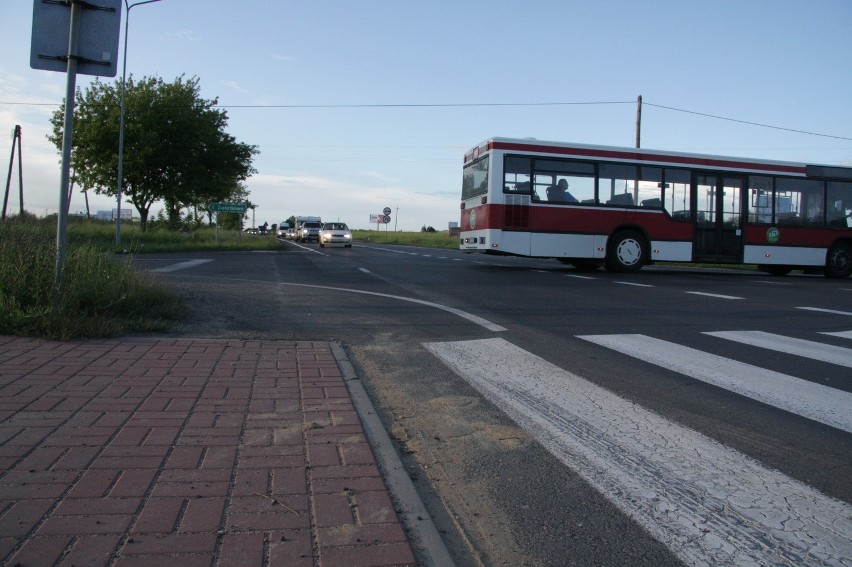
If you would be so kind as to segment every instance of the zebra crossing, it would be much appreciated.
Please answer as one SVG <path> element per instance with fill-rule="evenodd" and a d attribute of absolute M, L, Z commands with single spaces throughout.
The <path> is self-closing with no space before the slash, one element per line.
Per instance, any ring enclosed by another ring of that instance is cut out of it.
<path fill-rule="evenodd" d="M 647 335 L 586 335 L 577 337 L 629 356 L 725 389 L 761 402 L 848 432 L 852 432 L 852 394 L 812 382 L 648 336 Z M 786 352 L 847 367 L 852 367 L 852 350 L 834 346 L 756 331 L 710 332 L 704 334 L 782 352 Z"/>
<path fill-rule="evenodd" d="M 423 346 L 537 439 L 549 451 L 689 565 L 852 565 L 852 504 L 831 497 L 697 431 L 671 421 L 500 338 L 467 341 L 427 343 Z M 614 335 L 577 335 L 581 339 L 839 429 L 852 433 L 852 393 L 647 336 L 634 334 Z M 852 349 L 755 331 L 707 332 L 710 336 L 759 348 L 770 348 L 847 368 L 852 367 Z M 852 332 L 840 332 L 831 335 L 852 340 Z"/>

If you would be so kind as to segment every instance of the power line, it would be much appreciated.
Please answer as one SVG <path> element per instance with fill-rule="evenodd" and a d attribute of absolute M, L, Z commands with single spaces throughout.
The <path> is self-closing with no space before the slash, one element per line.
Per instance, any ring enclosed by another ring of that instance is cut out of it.
<path fill-rule="evenodd" d="M 552 101 L 548 102 L 529 102 L 525 103 L 513 102 L 449 103 L 394 103 L 380 104 L 374 103 L 352 104 L 298 104 L 276 105 L 255 104 L 251 105 L 227 105 L 215 104 L 210 108 L 233 109 L 352 109 L 375 108 L 381 109 L 392 108 L 459 108 L 482 107 L 529 107 L 562 106 L 621 105 L 634 105 L 635 101 Z M 670 111 L 684 113 L 737 123 L 783 131 L 847 141 L 852 141 L 852 137 L 827 134 L 733 118 L 702 112 L 684 109 L 643 101 L 644 105 Z M 43 103 L 12 101 L 0 101 L 0 105 L 56 106 L 56 103 Z"/>
<path fill-rule="evenodd" d="M 652 103 L 644 102 L 645 105 L 672 111 L 681 112 L 706 117 L 749 125 L 803 134 L 831 138 L 836 139 L 852 141 L 852 137 L 847 137 L 813 132 L 771 125 L 726 117 L 705 113 L 666 106 Z"/>
<path fill-rule="evenodd" d="M 407 103 L 373 104 L 368 103 L 362 104 L 332 104 L 310 105 L 216 105 L 221 108 L 289 108 L 302 109 L 365 108 L 439 108 L 462 107 L 501 107 L 514 106 L 518 107 L 547 106 L 590 105 L 604 105 L 635 104 L 635 101 L 589 101 L 585 102 L 543 102 L 521 103 Z"/>

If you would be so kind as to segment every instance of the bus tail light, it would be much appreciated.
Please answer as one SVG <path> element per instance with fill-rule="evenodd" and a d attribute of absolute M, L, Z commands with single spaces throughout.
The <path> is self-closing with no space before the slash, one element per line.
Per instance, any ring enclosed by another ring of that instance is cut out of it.
<path fill-rule="evenodd" d="M 481 199 L 481 204 L 486 204 L 488 199 L 487 200 L 487 196 L 482 196 Z"/>
<path fill-rule="evenodd" d="M 464 210 L 466 206 L 464 202 L 461 202 L 460 207 L 461 210 Z"/>

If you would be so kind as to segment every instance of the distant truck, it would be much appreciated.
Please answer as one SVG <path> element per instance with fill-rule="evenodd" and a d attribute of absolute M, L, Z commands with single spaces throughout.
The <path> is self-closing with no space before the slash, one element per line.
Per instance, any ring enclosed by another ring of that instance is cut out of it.
<path fill-rule="evenodd" d="M 282 238 L 286 236 L 287 231 L 290 227 L 288 222 L 283 221 L 278 225 L 277 230 L 277 235 Z"/>
<path fill-rule="evenodd" d="M 322 226 L 321 218 L 317 216 L 304 216 L 295 218 L 295 240 L 300 242 L 313 241 L 318 242 L 319 238 L 319 232 Z"/>

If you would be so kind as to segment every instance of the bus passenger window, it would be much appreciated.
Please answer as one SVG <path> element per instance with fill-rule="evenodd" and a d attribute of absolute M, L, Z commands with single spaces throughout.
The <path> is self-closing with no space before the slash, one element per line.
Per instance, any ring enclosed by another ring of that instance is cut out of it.
<path fill-rule="evenodd" d="M 595 202 L 595 169 L 593 164 L 579 161 L 567 160 L 540 159 L 534 161 L 534 189 L 540 201 L 544 202 L 564 204 L 582 202 Z"/>
<path fill-rule="evenodd" d="M 852 183 L 844 182 L 828 182 L 827 205 L 827 222 L 830 227 L 847 228 L 852 226 Z"/>
<path fill-rule="evenodd" d="M 690 188 L 691 179 L 689 170 L 671 169 L 666 169 L 664 173 L 663 192 L 663 207 L 670 214 L 673 219 L 682 220 L 691 220 L 690 209 L 691 209 Z"/>
<path fill-rule="evenodd" d="M 772 202 L 773 178 L 769 177 L 755 176 L 750 176 L 748 183 L 748 197 L 747 201 L 748 211 L 748 223 L 772 223 Z"/>
<path fill-rule="evenodd" d="M 530 172 L 530 158 L 507 156 L 504 160 L 504 193 L 511 193 L 530 194 L 531 183 Z"/>
<path fill-rule="evenodd" d="M 634 205 L 637 201 L 638 194 L 637 175 L 637 167 L 617 164 L 602 164 L 599 169 L 599 189 L 601 201 L 607 204 L 626 206 Z"/>
<path fill-rule="evenodd" d="M 775 191 L 775 222 L 780 225 L 796 226 L 801 225 L 823 224 L 824 213 L 823 206 L 825 199 L 824 183 L 820 181 L 791 178 L 776 178 Z"/>
<path fill-rule="evenodd" d="M 638 202 L 641 207 L 648 208 L 662 208 L 662 169 L 653 167 L 640 167 L 640 178 L 638 184 Z"/>

